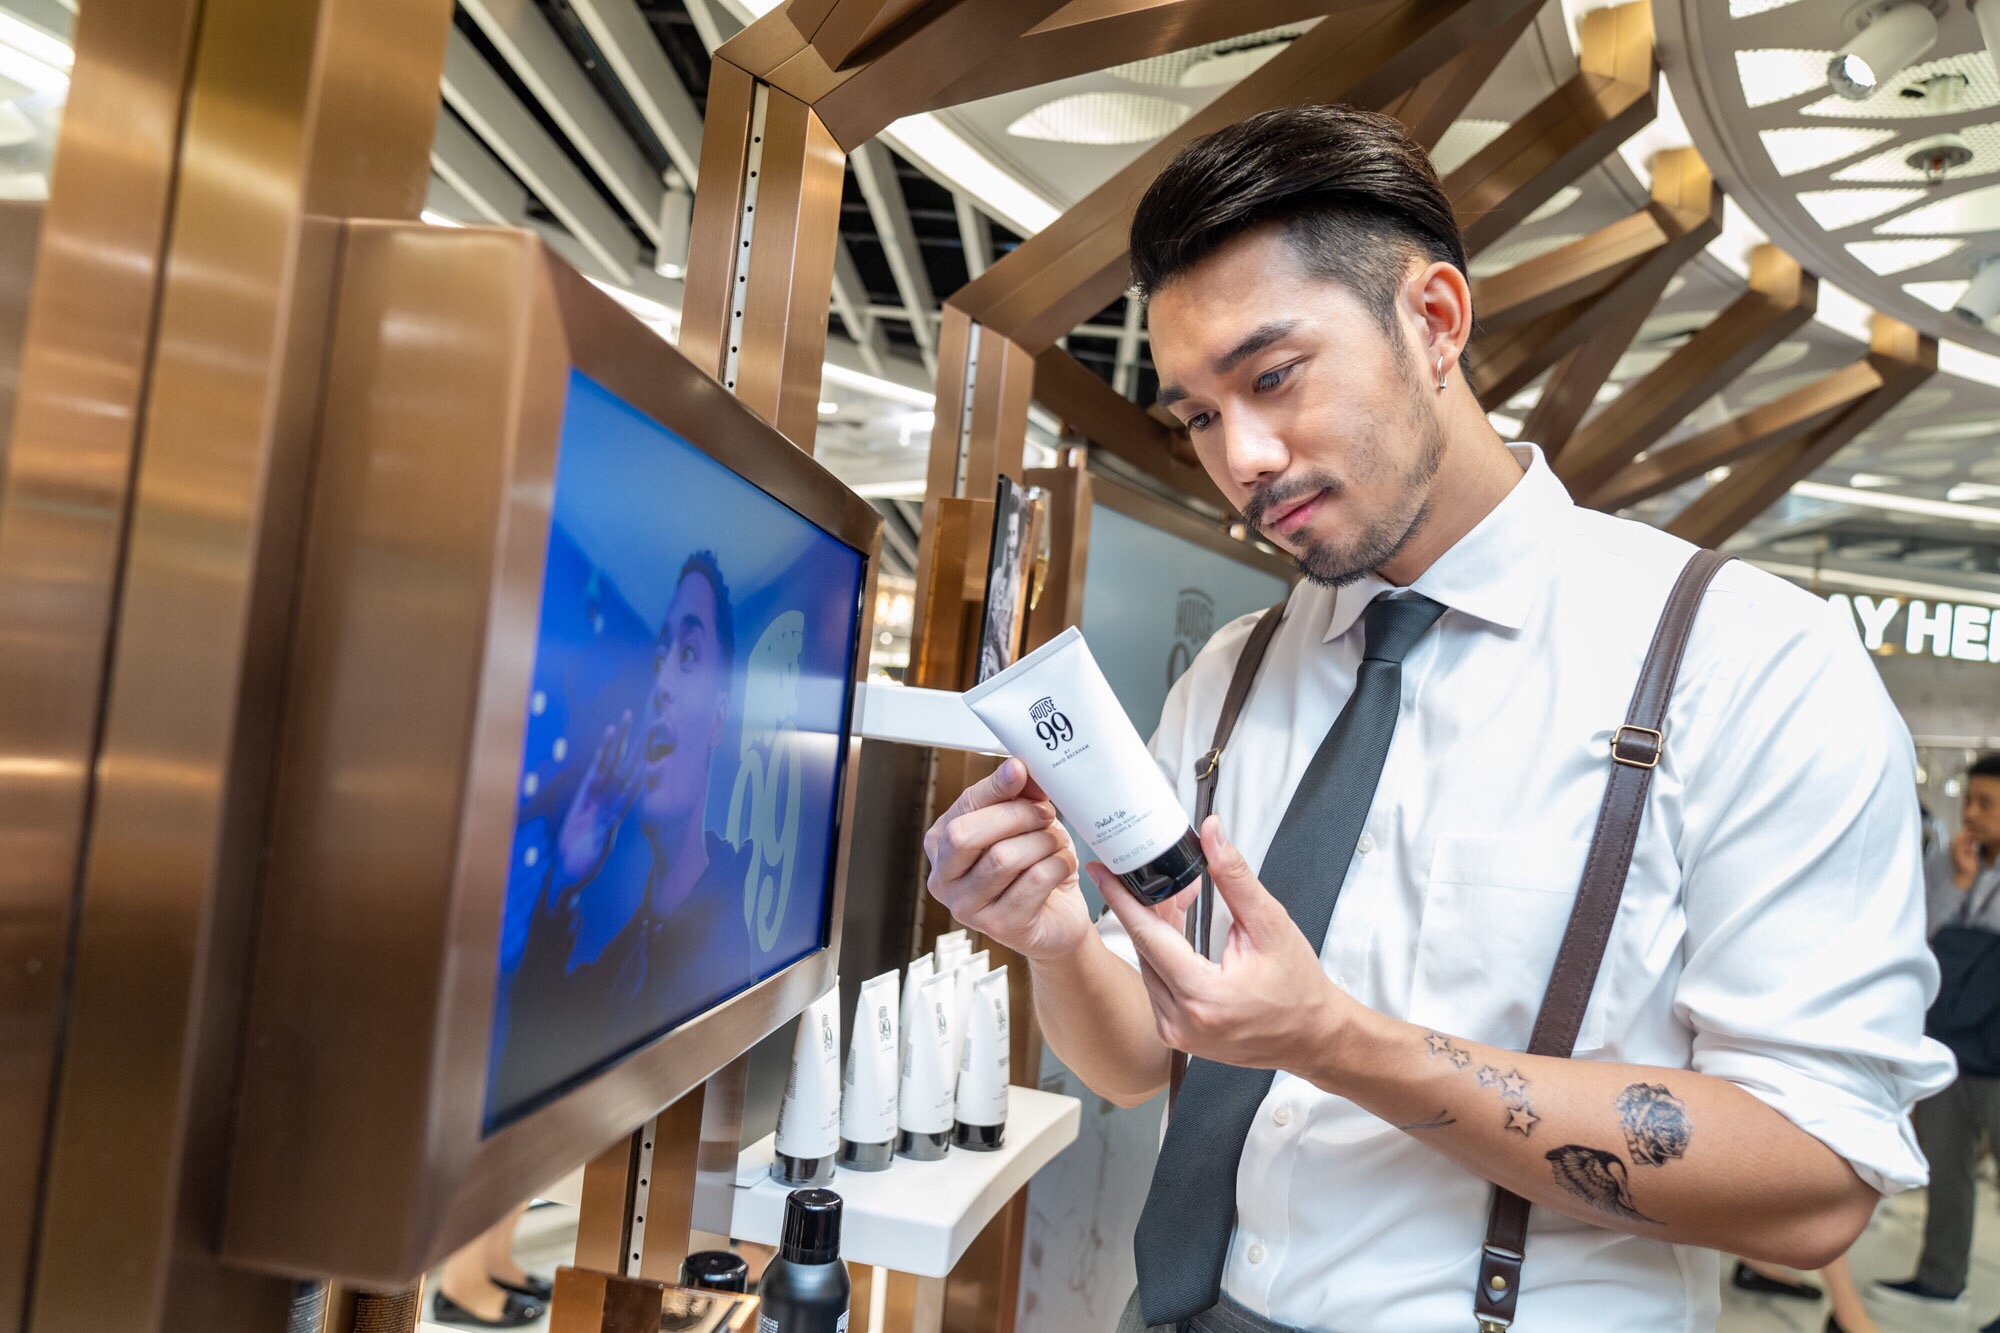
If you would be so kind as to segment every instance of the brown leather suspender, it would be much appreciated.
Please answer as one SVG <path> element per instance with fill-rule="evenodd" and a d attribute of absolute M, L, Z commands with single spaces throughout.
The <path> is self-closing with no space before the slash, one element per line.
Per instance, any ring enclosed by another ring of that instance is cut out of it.
<path fill-rule="evenodd" d="M 1197 772 L 1195 826 L 1198 834 L 1212 810 L 1222 755 L 1249 694 L 1260 665 L 1280 623 L 1286 603 L 1280 602 L 1267 609 L 1256 623 L 1239 656 L 1220 711 L 1210 750 L 1202 758 Z M 1197 899 L 1186 915 L 1185 934 L 1199 955 L 1208 956 L 1215 890 L 1204 873 Z M 1169 1100 L 1177 1096 L 1188 1065 L 1188 1055 L 1176 1050 L 1171 1055 Z"/>
<path fill-rule="evenodd" d="M 1570 1057 L 1615 921 L 1643 814 L 1652 772 L 1663 756 L 1665 717 L 1697 611 L 1708 586 L 1730 557 L 1703 549 L 1690 560 L 1672 590 L 1652 642 L 1624 723 L 1613 734 L 1610 772 L 1580 886 L 1526 1053 Z M 1500 1333 L 1510 1327 L 1515 1315 L 1530 1207 L 1525 1199 L 1496 1185 L 1481 1259 L 1475 1307 L 1481 1333 Z"/>
<path fill-rule="evenodd" d="M 1663 755 L 1665 718 L 1697 610 L 1710 583 L 1730 557 L 1703 550 L 1691 557 L 1667 600 L 1623 724 L 1613 733 L 1610 772 L 1582 879 L 1526 1053 L 1570 1057 L 1613 929 L 1644 810 L 1651 774 Z M 1514 1321 L 1530 1208 L 1522 1197 L 1496 1186 L 1480 1267 L 1474 1308 L 1481 1333 L 1503 1333 Z M 1266 611 L 1245 643 L 1223 702 L 1211 748 L 1197 773 L 1195 822 L 1198 829 L 1212 810 L 1221 758 L 1282 615 L 1283 603 Z M 1205 876 L 1196 905 L 1189 912 L 1186 930 L 1191 943 L 1206 957 L 1214 891 Z M 1188 1062 L 1184 1053 L 1174 1052 L 1169 1096 L 1177 1093 Z"/>

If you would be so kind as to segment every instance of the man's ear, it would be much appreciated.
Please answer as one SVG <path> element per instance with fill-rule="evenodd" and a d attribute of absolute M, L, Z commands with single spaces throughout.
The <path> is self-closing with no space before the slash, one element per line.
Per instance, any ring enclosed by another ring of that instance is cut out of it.
<path fill-rule="evenodd" d="M 1441 357 L 1447 371 L 1458 362 L 1472 335 L 1474 314 L 1469 284 L 1464 274 L 1453 264 L 1433 261 L 1416 272 L 1407 287 L 1411 313 L 1427 362 L 1435 366 Z"/>

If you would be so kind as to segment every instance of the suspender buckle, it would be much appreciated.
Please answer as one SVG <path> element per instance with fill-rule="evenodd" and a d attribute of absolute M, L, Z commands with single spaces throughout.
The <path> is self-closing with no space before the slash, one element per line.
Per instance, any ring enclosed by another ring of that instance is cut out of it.
<path fill-rule="evenodd" d="M 1479 1333 L 1507 1333 L 1511 1325 L 1511 1321 L 1482 1317 L 1479 1320 Z"/>
<path fill-rule="evenodd" d="M 1658 730 L 1625 724 L 1617 729 L 1612 739 L 1611 754 L 1615 762 L 1647 770 L 1657 767 L 1664 751 L 1664 735 Z"/>
<path fill-rule="evenodd" d="M 1196 775 L 1197 781 L 1206 781 L 1216 773 L 1222 754 L 1222 749 L 1218 747 L 1210 750 L 1201 759 Z"/>

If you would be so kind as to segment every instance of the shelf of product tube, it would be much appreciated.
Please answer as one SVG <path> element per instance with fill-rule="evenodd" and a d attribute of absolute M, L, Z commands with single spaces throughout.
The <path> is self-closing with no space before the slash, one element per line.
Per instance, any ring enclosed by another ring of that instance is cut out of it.
<path fill-rule="evenodd" d="M 1002 1146 L 995 1152 L 953 1148 L 937 1161 L 918 1161 L 899 1156 L 887 1170 L 872 1172 L 837 1169 L 827 1187 L 840 1194 L 844 1204 L 842 1257 L 852 1264 L 871 1265 L 933 1278 L 945 1276 L 988 1222 L 1029 1179 L 1078 1137 L 1081 1104 L 1074 1098 L 1016 1086 L 1008 1090 L 1009 1109 Z M 775 1246 L 779 1242 L 789 1188 L 772 1177 L 776 1136 L 767 1136 L 741 1153 L 730 1233 L 737 1238 Z"/>

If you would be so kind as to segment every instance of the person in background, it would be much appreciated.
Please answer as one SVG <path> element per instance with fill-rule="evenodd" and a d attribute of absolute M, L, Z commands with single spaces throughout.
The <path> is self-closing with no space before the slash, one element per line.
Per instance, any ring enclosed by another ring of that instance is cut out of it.
<path fill-rule="evenodd" d="M 1924 1246 L 1915 1276 L 1901 1281 L 1876 1283 L 1876 1293 L 1888 1303 L 1933 1310 L 1957 1304 L 1964 1290 L 1969 1267 L 1975 1209 L 1974 1174 L 1982 1139 L 2000 1150 L 2000 1079 L 1962 1073 L 1950 1087 L 1917 1105 L 1914 1115 L 1919 1141 L 1931 1164 Z M 1965 778 L 1959 831 L 1929 864 L 1929 925 L 1933 935 L 1950 926 L 2000 934 L 2000 752 L 1984 754 L 1970 766 Z M 1983 1325 L 1982 1333 L 2000 1333 L 2000 1316 Z"/>
<path fill-rule="evenodd" d="M 528 1273 L 513 1257 L 514 1236 L 528 1205 L 521 1204 L 496 1225 L 452 1255 L 439 1272 L 433 1299 L 433 1318 L 438 1322 L 477 1328 L 519 1328 L 535 1324 L 546 1315 L 553 1285 L 546 1279 Z"/>

